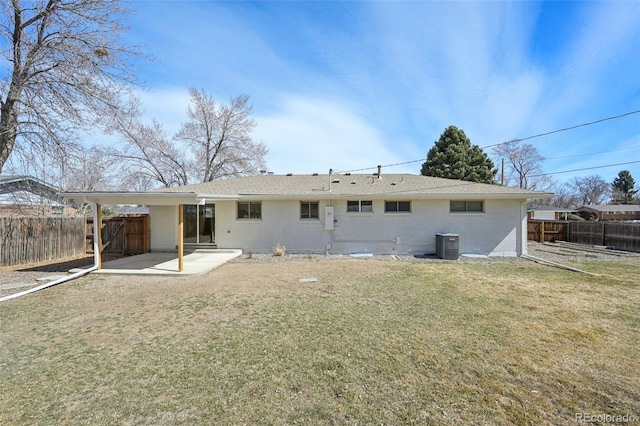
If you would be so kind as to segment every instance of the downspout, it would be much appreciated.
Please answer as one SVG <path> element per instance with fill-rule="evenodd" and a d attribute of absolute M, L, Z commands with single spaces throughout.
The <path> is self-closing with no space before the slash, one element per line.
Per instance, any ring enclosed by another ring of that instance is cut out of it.
<path fill-rule="evenodd" d="M 102 249 L 102 226 L 101 205 L 97 203 L 94 203 L 93 216 L 93 236 L 94 264 L 96 267 L 96 269 L 101 269 L 102 265 L 101 253 Z"/>
<path fill-rule="evenodd" d="M 97 238 L 94 238 L 94 265 L 86 269 L 84 269 L 71 275 L 58 279 L 24 291 L 0 298 L 0 302 L 6 301 L 20 297 L 69 281 L 83 276 L 98 269 L 100 265 L 100 253 L 98 249 L 98 245 Z M 94 236 L 96 235 L 95 230 L 97 226 L 97 215 L 98 204 L 94 204 Z"/>
<path fill-rule="evenodd" d="M 527 207 L 529 200 L 526 200 L 520 204 L 521 210 L 518 220 L 517 232 L 516 239 L 516 256 L 519 257 L 526 256 L 528 253 L 528 228 Z"/>
<path fill-rule="evenodd" d="M 334 248 L 333 246 L 334 242 L 334 234 L 335 230 L 331 230 L 330 232 L 329 230 L 329 244 L 331 248 L 327 247 L 326 248 L 326 255 L 329 255 L 331 250 L 332 252 Z M 331 220 L 334 220 L 334 227 L 335 225 L 335 208 L 334 211 L 334 215 Z M 333 204 L 331 197 L 329 200 L 329 205 L 332 206 Z"/>
<path fill-rule="evenodd" d="M 7 301 L 16 298 L 27 295 L 34 292 L 53 286 L 75 279 L 87 274 L 98 269 L 98 265 L 94 265 L 87 269 L 82 270 L 69 276 L 64 277 L 36 287 L 11 295 L 0 298 L 0 302 Z"/>

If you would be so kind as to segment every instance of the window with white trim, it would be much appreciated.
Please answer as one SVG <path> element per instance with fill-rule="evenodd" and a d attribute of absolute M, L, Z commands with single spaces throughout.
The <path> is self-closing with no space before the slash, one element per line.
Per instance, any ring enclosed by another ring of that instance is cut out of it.
<path fill-rule="evenodd" d="M 373 213 L 373 207 L 372 200 L 353 200 L 351 201 L 347 201 L 347 213 Z"/>
<path fill-rule="evenodd" d="M 261 202 L 237 202 L 237 219 L 261 219 Z"/>
<path fill-rule="evenodd" d="M 484 213 L 484 202 L 480 200 L 450 200 L 450 213 Z"/>
<path fill-rule="evenodd" d="M 319 219 L 319 202 L 309 202 L 303 201 L 305 202 L 301 202 L 300 215 L 300 219 Z"/>
<path fill-rule="evenodd" d="M 411 212 L 411 201 L 385 201 L 385 213 L 406 213 Z"/>

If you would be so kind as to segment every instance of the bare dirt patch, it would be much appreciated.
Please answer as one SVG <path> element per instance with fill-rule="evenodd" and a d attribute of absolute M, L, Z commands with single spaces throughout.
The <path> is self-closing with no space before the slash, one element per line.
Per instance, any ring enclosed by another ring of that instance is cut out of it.
<path fill-rule="evenodd" d="M 76 268 L 83 268 L 92 266 L 94 262 L 93 255 L 85 255 L 56 261 L 48 261 L 24 265 L 19 265 L 7 267 L 0 267 L 0 297 L 20 292 L 41 285 L 50 279 L 70 275 L 69 270 Z M 103 256 L 104 262 L 116 258 L 115 256 Z"/>

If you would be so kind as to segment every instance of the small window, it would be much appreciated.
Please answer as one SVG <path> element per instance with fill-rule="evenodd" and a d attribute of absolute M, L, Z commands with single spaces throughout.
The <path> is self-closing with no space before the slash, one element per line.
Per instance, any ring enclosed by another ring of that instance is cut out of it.
<path fill-rule="evenodd" d="M 398 212 L 411 212 L 411 201 L 385 201 L 385 213 Z"/>
<path fill-rule="evenodd" d="M 319 202 L 301 202 L 301 216 L 300 214 L 301 219 L 319 219 Z"/>
<path fill-rule="evenodd" d="M 484 212 L 484 201 L 467 201 L 451 200 L 450 203 L 450 212 Z"/>
<path fill-rule="evenodd" d="M 347 213 L 373 213 L 373 204 L 371 200 L 361 200 L 359 201 L 347 201 Z"/>
<path fill-rule="evenodd" d="M 51 215 L 54 217 L 63 217 L 64 215 L 64 206 L 51 206 Z"/>
<path fill-rule="evenodd" d="M 261 202 L 237 202 L 237 219 L 261 219 Z"/>

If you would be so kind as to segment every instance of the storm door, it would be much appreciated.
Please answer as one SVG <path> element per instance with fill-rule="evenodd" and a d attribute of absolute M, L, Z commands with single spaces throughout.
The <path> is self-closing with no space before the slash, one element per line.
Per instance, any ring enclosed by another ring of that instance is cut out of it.
<path fill-rule="evenodd" d="M 205 205 L 183 205 L 184 223 L 183 239 L 184 243 L 193 244 L 209 244 L 215 242 L 215 204 L 209 204 Z"/>

